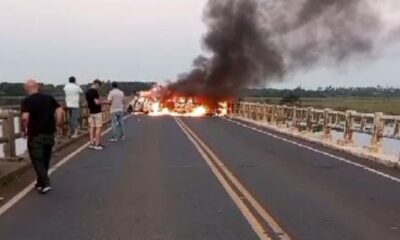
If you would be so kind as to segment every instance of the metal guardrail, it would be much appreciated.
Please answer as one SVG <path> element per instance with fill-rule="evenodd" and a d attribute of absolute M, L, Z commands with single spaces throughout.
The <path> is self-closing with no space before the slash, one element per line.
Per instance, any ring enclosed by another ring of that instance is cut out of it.
<path fill-rule="evenodd" d="M 2 131 L 2 137 L 0 137 L 0 144 L 3 144 L 4 157 L 7 158 L 16 158 L 16 145 L 15 140 L 23 136 L 20 130 L 16 133 L 15 128 L 16 130 L 15 121 L 16 118 L 20 124 L 20 113 L 14 110 L 9 110 L 5 112 L 0 112 L 0 116 Z"/>
<path fill-rule="evenodd" d="M 20 111 L 16 108 L 8 109 L 3 107 L 0 111 L 0 123 L 2 130 L 2 136 L 0 136 L 0 144 L 3 144 L 4 159 L 18 159 L 16 151 L 16 140 L 22 137 L 21 127 L 21 116 Z M 62 128 L 58 129 L 57 135 L 61 136 L 66 136 L 69 132 L 69 123 L 70 117 L 68 111 L 64 111 L 64 123 Z M 88 129 L 88 121 L 89 111 L 87 107 L 81 107 L 81 114 L 80 123 L 82 129 Z M 109 110 L 109 105 L 103 105 L 103 109 L 102 113 L 104 122 L 111 122 L 111 114 Z"/>
<path fill-rule="evenodd" d="M 335 130 L 343 133 L 343 140 L 338 144 L 352 144 L 354 140 L 352 135 L 356 132 L 370 134 L 372 137 L 370 148 L 372 152 L 381 152 L 383 139 L 384 137 L 400 139 L 400 116 L 389 116 L 382 113 L 361 113 L 354 111 L 349 111 L 343 112 L 330 109 L 315 109 L 311 107 L 303 108 L 294 106 L 276 105 L 245 102 L 237 102 L 232 104 L 232 114 L 243 118 L 258 121 L 263 121 L 278 126 L 283 125 L 300 131 L 319 132 L 323 132 L 325 138 L 332 138 L 331 131 Z"/>

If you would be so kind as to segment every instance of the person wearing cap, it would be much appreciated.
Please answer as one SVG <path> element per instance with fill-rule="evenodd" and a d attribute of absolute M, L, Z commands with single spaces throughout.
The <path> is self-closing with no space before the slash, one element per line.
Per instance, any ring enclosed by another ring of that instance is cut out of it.
<path fill-rule="evenodd" d="M 57 125 L 61 127 L 63 123 L 63 111 L 59 104 L 52 96 L 41 93 L 38 82 L 34 80 L 28 80 L 25 85 L 25 89 L 28 95 L 21 103 L 22 123 L 22 132 L 24 137 L 27 138 L 27 143 L 29 155 L 37 176 L 36 188 L 41 193 L 45 194 L 51 190 L 50 181 L 48 173 L 52 154 L 52 150 L 55 142 L 55 136 Z"/>

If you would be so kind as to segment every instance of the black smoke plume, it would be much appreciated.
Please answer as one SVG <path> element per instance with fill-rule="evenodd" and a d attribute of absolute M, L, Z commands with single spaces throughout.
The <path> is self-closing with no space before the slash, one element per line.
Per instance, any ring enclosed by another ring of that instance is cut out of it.
<path fill-rule="evenodd" d="M 179 76 L 177 81 L 168 86 L 170 91 L 184 95 L 212 98 L 217 101 L 237 95 L 240 90 L 246 87 L 259 85 L 264 86 L 270 82 L 284 80 L 286 75 L 321 64 L 336 64 L 360 57 L 372 56 L 375 48 L 382 39 L 383 25 L 380 15 L 368 0 L 209 0 L 204 16 L 204 21 L 209 29 L 203 39 L 205 50 L 210 53 L 210 57 L 199 56 L 194 62 L 192 71 Z"/>

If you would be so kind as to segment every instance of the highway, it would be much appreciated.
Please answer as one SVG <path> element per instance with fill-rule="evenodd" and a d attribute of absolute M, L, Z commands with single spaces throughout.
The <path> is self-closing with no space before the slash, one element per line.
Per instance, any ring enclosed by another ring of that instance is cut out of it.
<path fill-rule="evenodd" d="M 70 239 L 123 240 L 127 239 L 142 240 L 246 240 L 258 239 L 351 240 L 377 239 L 390 240 L 400 239 L 400 170 L 388 170 L 342 153 L 287 137 L 264 129 L 260 131 L 252 126 L 222 118 L 189 118 L 165 116 L 159 117 L 135 116 L 127 119 L 127 139 L 118 143 L 108 143 L 104 152 L 84 149 L 69 159 L 52 174 L 53 191 L 48 195 L 40 195 L 33 191 L 15 198 L 15 203 L 0 207 L 0 240 L 65 240 Z"/>

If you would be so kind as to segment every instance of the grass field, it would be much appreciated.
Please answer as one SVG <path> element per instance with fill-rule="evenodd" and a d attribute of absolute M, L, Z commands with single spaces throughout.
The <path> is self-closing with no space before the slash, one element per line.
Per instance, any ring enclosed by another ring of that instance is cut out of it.
<path fill-rule="evenodd" d="M 300 104 L 304 107 L 311 107 L 324 109 L 325 108 L 329 108 L 340 111 L 353 110 L 360 112 L 371 113 L 378 112 L 382 112 L 389 115 L 400 115 L 400 98 L 359 98 L 356 97 L 352 98 L 303 98 Z M 268 102 L 272 104 L 279 104 L 281 98 L 249 98 L 245 100 L 263 102 Z"/>

